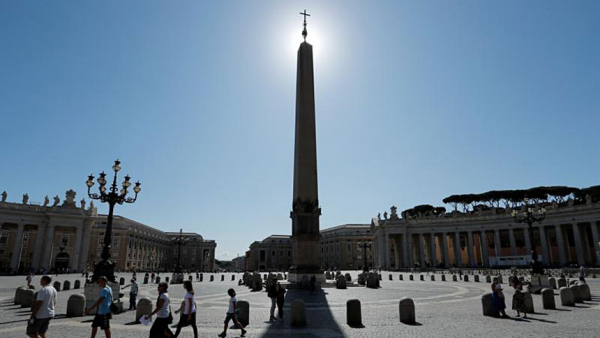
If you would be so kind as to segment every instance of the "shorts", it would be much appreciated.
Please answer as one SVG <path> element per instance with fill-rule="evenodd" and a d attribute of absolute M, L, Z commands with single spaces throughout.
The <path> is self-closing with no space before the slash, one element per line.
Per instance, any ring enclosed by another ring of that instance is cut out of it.
<path fill-rule="evenodd" d="M 105 330 L 110 329 L 110 319 L 111 315 L 109 314 L 96 314 L 92 323 L 92 328 L 97 328 L 98 326 L 101 330 Z"/>
<path fill-rule="evenodd" d="M 52 318 L 35 318 L 33 323 L 27 325 L 26 332 L 28 335 L 43 334 L 47 332 L 49 325 L 49 323 Z"/>
<path fill-rule="evenodd" d="M 233 320 L 235 324 L 238 321 L 235 313 L 227 313 L 226 316 L 224 323 L 226 325 L 228 325 L 231 319 L 232 320 Z"/>

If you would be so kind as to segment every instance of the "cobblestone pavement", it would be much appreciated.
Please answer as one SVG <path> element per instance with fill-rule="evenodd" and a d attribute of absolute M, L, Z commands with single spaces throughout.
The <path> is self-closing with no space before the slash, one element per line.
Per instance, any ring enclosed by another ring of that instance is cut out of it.
<path fill-rule="evenodd" d="M 231 280 L 231 274 L 227 274 L 223 283 L 217 275 L 214 282 L 208 282 L 209 278 L 206 274 L 204 282 L 194 283 L 198 299 L 199 313 L 197 319 L 200 337 L 216 337 L 221 330 L 228 300 L 227 289 L 231 287 L 237 290 L 239 300 L 247 300 L 250 304 L 250 321 L 247 337 L 273 338 L 278 337 L 318 338 L 323 337 L 479 337 L 599 337 L 600 301 L 600 279 L 587 279 L 593 295 L 593 301 L 573 307 L 560 306 L 560 298 L 556 295 L 557 310 L 543 310 L 540 295 L 533 295 L 536 312 L 527 318 L 498 319 L 482 316 L 480 296 L 490 291 L 490 284 L 473 282 L 472 275 L 469 282 L 440 281 L 440 276 L 436 275 L 436 282 L 422 281 L 415 274 L 415 281 L 408 281 L 408 273 L 403 273 L 404 281 L 398 281 L 398 273 L 392 273 L 394 280 L 388 281 L 389 273 L 384 272 L 380 289 L 375 290 L 362 287 L 351 287 L 345 290 L 326 288 L 314 295 L 298 290 L 292 290 L 287 294 L 284 322 L 268 323 L 270 303 L 265 292 L 253 292 Z M 15 289 L 24 283 L 24 276 L 0 277 L 0 338 L 23 337 L 30 311 L 12 303 Z M 84 292 L 80 289 L 59 292 L 58 316 L 51 322 L 48 337 L 89 337 L 92 317 L 78 318 L 65 318 L 67 300 L 70 295 Z M 115 316 L 111 322 L 113 337 L 148 337 L 149 326 L 134 323 L 135 311 L 128 311 Z M 289 324 L 289 305 L 294 298 L 301 298 L 306 302 L 308 326 L 302 328 L 291 328 Z M 364 328 L 352 328 L 346 325 L 346 301 L 350 299 L 360 299 L 362 306 L 362 317 Z M 417 325 L 406 325 L 399 322 L 399 300 L 403 297 L 409 297 L 415 300 Z M 184 292 L 181 285 L 171 285 L 168 291 L 175 305 L 182 301 Z M 157 294 L 155 285 L 140 285 L 140 297 L 149 297 L 154 302 Z M 83 279 L 80 275 L 70 274 L 53 278 L 60 281 Z M 512 291 L 505 283 L 507 306 L 511 305 Z M 180 337 L 189 338 L 193 336 L 190 328 L 184 328 Z M 239 330 L 229 330 L 228 337 L 239 337 Z M 39 289 L 39 277 L 35 277 L 34 283 Z M 131 274 L 121 274 L 127 281 Z M 515 316 L 515 311 L 508 310 L 508 315 Z M 351 275 L 356 278 L 358 272 L 352 270 Z M 127 293 L 122 300 L 128 305 Z"/>

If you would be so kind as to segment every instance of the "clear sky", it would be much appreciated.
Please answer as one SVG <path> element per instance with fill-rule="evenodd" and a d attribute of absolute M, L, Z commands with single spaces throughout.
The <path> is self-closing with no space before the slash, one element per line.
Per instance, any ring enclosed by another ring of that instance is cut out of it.
<path fill-rule="evenodd" d="M 396 204 L 400 211 L 419 204 L 442 205 L 442 199 L 450 194 L 549 185 L 590 186 L 600 184 L 598 133 L 600 116 L 600 1 L 250 1 L 4 1 L 0 1 L 0 189 L 8 191 L 10 201 L 20 201 L 24 192 L 36 203 L 72 188 L 83 198 L 87 174 L 110 170 L 114 158 L 121 159 L 124 173 L 142 182 L 143 191 L 134 205 L 117 206 L 116 213 L 164 230 L 194 231 L 218 242 L 217 258 L 229 259 L 245 252 L 251 242 L 274 234 L 291 234 L 291 224 L 296 58 L 302 27 L 301 10 L 309 11 L 308 41 L 314 45 L 321 228 L 348 223 L 369 223 L 372 217 Z"/>

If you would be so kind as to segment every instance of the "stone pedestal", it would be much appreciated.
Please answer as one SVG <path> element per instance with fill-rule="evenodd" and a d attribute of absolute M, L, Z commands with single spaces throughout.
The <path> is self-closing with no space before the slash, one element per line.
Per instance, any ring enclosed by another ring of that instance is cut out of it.
<path fill-rule="evenodd" d="M 532 276 L 531 274 L 531 281 L 530 292 L 535 294 L 539 294 L 543 288 L 552 288 L 552 285 L 550 284 L 549 277 L 548 275 L 537 274 L 533 274 Z"/>
<path fill-rule="evenodd" d="M 170 284 L 183 284 L 184 280 L 184 274 L 182 273 L 173 273 L 170 282 Z"/>
<path fill-rule="evenodd" d="M 347 324 L 351 327 L 362 327 L 361 302 L 357 299 L 347 300 Z"/>
<path fill-rule="evenodd" d="M 89 283 L 84 286 L 84 295 L 86 302 L 85 308 L 88 308 L 94 304 L 98 300 L 100 292 L 102 288 L 97 284 Z M 107 285 L 112 289 L 113 299 L 114 302 L 118 302 L 118 300 L 120 289 L 120 285 L 117 283 L 109 282 Z M 97 307 L 90 311 L 90 314 L 96 314 Z"/>
<path fill-rule="evenodd" d="M 84 311 L 86 307 L 86 300 L 84 295 L 80 294 L 74 294 L 69 297 L 67 304 L 67 308 L 66 317 L 80 317 L 84 316 Z"/>
<path fill-rule="evenodd" d="M 399 305 L 399 312 L 400 322 L 407 324 L 415 324 L 416 321 L 414 301 L 410 298 L 405 297 L 400 300 Z"/>
<path fill-rule="evenodd" d="M 250 306 L 248 302 L 243 300 L 241 300 L 236 303 L 239 309 L 238 321 L 239 321 L 241 325 L 245 327 L 250 324 L 249 323 L 249 312 Z"/>

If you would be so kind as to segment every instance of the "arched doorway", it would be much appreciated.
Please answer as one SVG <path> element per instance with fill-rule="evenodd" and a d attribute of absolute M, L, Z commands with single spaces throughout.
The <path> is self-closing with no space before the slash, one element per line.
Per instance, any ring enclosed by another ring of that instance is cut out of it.
<path fill-rule="evenodd" d="M 61 269 L 65 269 L 69 267 L 69 254 L 64 252 L 61 252 L 57 254 L 55 261 L 55 269 L 59 270 Z"/>

